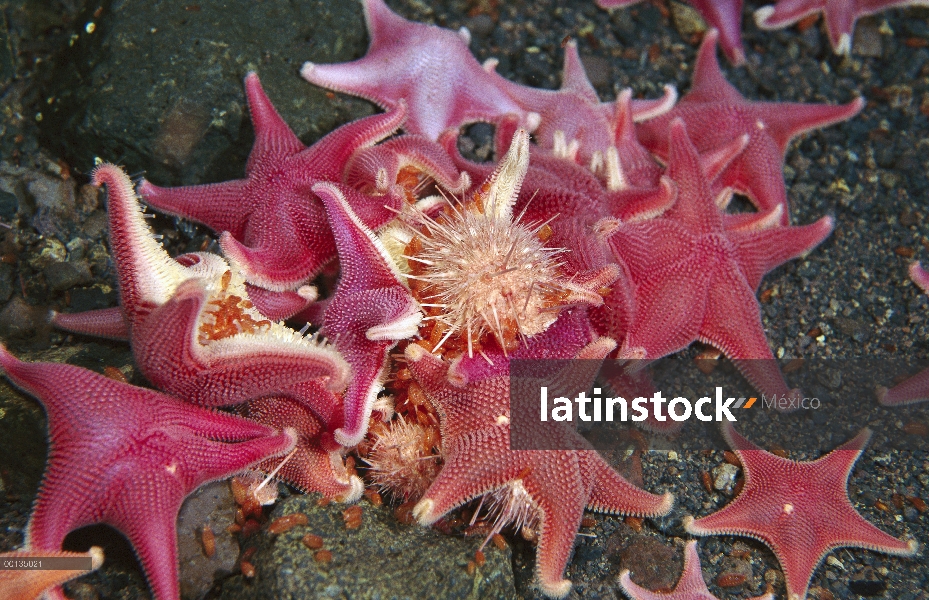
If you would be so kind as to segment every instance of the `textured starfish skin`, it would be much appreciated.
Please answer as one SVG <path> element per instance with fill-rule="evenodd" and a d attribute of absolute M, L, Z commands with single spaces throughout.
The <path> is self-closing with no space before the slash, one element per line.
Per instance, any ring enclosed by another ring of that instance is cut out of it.
<path fill-rule="evenodd" d="M 351 366 L 352 377 L 345 395 L 345 418 L 343 426 L 335 430 L 335 440 L 346 446 L 356 446 L 365 435 L 374 400 L 382 388 L 386 375 L 389 350 L 400 340 L 416 335 L 423 315 L 382 244 L 351 209 L 337 186 L 326 183 L 314 186 L 313 190 L 323 200 L 339 253 L 341 272 L 339 283 L 327 306 L 323 319 L 322 333 L 334 340 L 337 348 Z"/>
<path fill-rule="evenodd" d="M 201 408 L 160 393 L 118 382 L 84 369 L 65 364 L 20 362 L 0 346 L 0 366 L 11 383 L 40 400 L 47 412 L 51 444 L 49 461 L 27 532 L 26 546 L 37 551 L 59 551 L 66 535 L 77 528 L 96 523 L 107 523 L 124 533 L 137 552 L 156 599 L 179 599 L 175 522 L 184 497 L 205 482 L 224 478 L 269 456 L 283 454 L 293 447 L 297 435 L 292 430 L 282 433 L 242 418 Z"/>
<path fill-rule="evenodd" d="M 640 142 L 650 151 L 665 160 L 668 156 L 668 129 L 676 117 L 683 119 L 690 135 L 700 153 L 713 152 L 745 134 L 749 136 L 747 147 L 720 175 L 718 185 L 746 195 L 760 211 L 768 211 L 779 206 L 783 207 L 782 224 L 789 224 L 789 212 L 783 174 L 783 160 L 789 142 L 799 134 L 849 119 L 862 110 L 865 101 L 860 97 L 847 104 L 839 105 L 748 101 L 725 79 L 720 69 L 715 50 L 718 33 L 714 30 L 706 33 L 699 51 L 691 89 L 677 105 L 668 113 L 637 125 Z"/>
<path fill-rule="evenodd" d="M 128 341 L 130 336 L 128 323 L 120 307 L 109 308 L 86 311 L 79 313 L 59 313 L 52 310 L 51 323 L 57 328 L 74 333 L 88 335 L 121 341 Z"/>
<path fill-rule="evenodd" d="M 721 45 L 726 56 L 732 64 L 738 66 L 745 63 L 745 54 L 741 36 L 741 27 L 743 0 L 687 0 L 710 26 L 720 31 Z M 624 7 L 640 2 L 642 0 L 597 0 L 597 5 L 605 9 Z"/>
<path fill-rule="evenodd" d="M 850 54 L 852 47 L 852 36 L 855 23 L 859 17 L 875 14 L 884 10 L 897 7 L 929 5 L 929 0 L 779 0 L 773 5 L 765 6 L 755 11 L 754 15 L 757 26 L 762 29 L 779 29 L 790 25 L 809 15 L 823 12 L 829 39 L 836 54 Z"/>
<path fill-rule="evenodd" d="M 816 568 L 828 552 L 839 547 L 859 547 L 891 554 L 907 556 L 915 554 L 918 546 L 915 540 L 902 541 L 882 531 L 864 519 L 854 508 L 847 493 L 848 478 L 870 437 L 871 431 L 865 428 L 856 437 L 815 461 L 798 462 L 776 456 L 759 448 L 738 433 L 730 423 L 723 423 L 723 434 L 743 464 L 745 484 L 738 497 L 719 511 L 694 521 L 692 517 L 685 518 L 685 529 L 695 535 L 740 535 L 758 539 L 771 548 L 780 563 L 784 573 L 789 600 L 803 600 L 806 596 L 810 580 Z"/>
<path fill-rule="evenodd" d="M 632 582 L 629 569 L 622 571 L 619 579 L 622 590 L 631 600 L 718 600 L 718 598 L 710 593 L 703 578 L 700 560 L 697 550 L 697 540 L 690 540 L 685 547 L 683 572 L 673 591 L 666 593 L 651 591 Z M 761 596 L 753 597 L 748 600 L 774 600 L 774 595 L 769 593 Z"/>
<path fill-rule="evenodd" d="M 293 290 L 300 287 L 334 256 L 335 248 L 322 205 L 312 194 L 311 186 L 320 181 L 341 181 L 342 167 L 355 151 L 372 145 L 395 131 L 403 121 L 406 112 L 401 104 L 387 113 L 352 122 L 334 131 L 309 148 L 305 147 L 280 117 L 265 94 L 255 73 L 249 73 L 244 81 L 256 139 L 246 166 L 246 178 L 222 183 L 162 189 L 144 180 L 138 189 L 148 204 L 160 211 L 199 222 L 221 234 L 220 245 L 225 255 L 242 270 L 248 283 L 273 291 Z M 399 208 L 399 198 L 369 198 L 350 188 L 342 191 L 368 226 L 378 227 L 393 217 L 383 204 Z"/>
<path fill-rule="evenodd" d="M 104 557 L 102 549 L 98 547 L 93 547 L 87 552 L 49 551 L 35 551 L 27 549 L 17 551 L 0 553 L 0 559 L 51 558 L 92 558 L 92 566 L 91 570 L 18 570 L 8 569 L 0 570 L 0 600 L 34 600 L 40 597 L 45 591 L 98 568 L 102 565 Z"/>
<path fill-rule="evenodd" d="M 604 331 L 605 335 L 617 338 L 625 334 L 618 358 L 653 360 L 677 351 L 698 340 L 722 350 L 758 390 L 766 394 L 787 395 L 788 389 L 777 367 L 763 331 L 759 306 L 755 294 L 763 275 L 775 267 L 810 250 L 828 236 L 833 227 L 833 220 L 827 216 L 813 224 L 800 227 L 779 227 L 765 231 L 727 230 L 713 198 L 697 152 L 681 119 L 670 126 L 670 154 L 668 174 L 678 188 L 677 202 L 659 218 L 635 223 L 602 223 L 601 229 L 616 259 L 624 270 L 626 296 L 619 294 L 614 302 L 613 327 L 628 323 L 624 331 Z"/>
<path fill-rule="evenodd" d="M 929 368 L 889 389 L 882 387 L 878 388 L 878 398 L 881 404 L 888 406 L 897 406 L 922 402 L 929 400 Z M 911 278 L 924 293 L 929 294 L 929 273 L 918 262 L 914 262 L 910 267 L 909 272 Z"/>
<path fill-rule="evenodd" d="M 93 184 L 107 186 L 110 241 L 120 286 L 121 307 L 128 323 L 134 358 L 141 372 L 159 389 L 197 403 L 211 406 L 230 405 L 261 396 L 285 393 L 293 384 L 321 377 L 327 378 L 326 384 L 333 390 L 342 389 L 348 381 L 348 365 L 334 349 L 313 339 L 306 338 L 281 324 L 266 322 L 257 327 L 262 315 L 241 309 L 257 326 L 231 331 L 219 338 L 203 341 L 200 336 L 215 302 L 227 301 L 238 289 L 240 298 L 248 294 L 239 274 L 219 256 L 203 253 L 187 254 L 172 260 L 154 238 L 140 210 L 130 181 L 122 169 L 104 163 L 94 171 Z"/>
<path fill-rule="evenodd" d="M 414 344 L 409 344 L 405 352 L 410 370 L 440 415 L 445 463 L 439 475 L 413 510 L 414 515 L 423 525 L 431 525 L 447 512 L 473 498 L 519 480 L 542 514 L 536 571 L 542 590 L 549 596 L 564 597 L 572 585 L 563 575 L 585 507 L 600 511 L 653 516 L 668 513 L 674 499 L 668 494 L 661 496 L 648 493 L 630 484 L 609 467 L 595 451 L 561 450 L 511 450 L 509 436 L 509 379 L 506 359 L 499 352 L 493 357 L 495 367 L 489 366 L 482 356 L 470 359 L 465 355 L 450 364 Z M 520 349 L 520 355 L 550 358 L 584 355 L 585 349 L 579 342 L 589 342 L 594 338 L 583 330 L 583 320 L 564 315 L 551 329 L 529 340 L 531 345 Z M 593 339 L 591 346 L 605 346 L 599 350 L 601 359 L 613 346 Z"/>
<path fill-rule="evenodd" d="M 465 27 L 456 32 L 437 27 L 409 21 L 392 12 L 382 0 L 365 0 L 363 4 L 365 17 L 371 42 L 366 55 L 357 61 L 342 64 L 318 65 L 306 62 L 301 70 L 301 75 L 313 84 L 365 98 L 385 109 L 395 108 L 402 99 L 409 105 L 409 114 L 404 128 L 410 133 L 421 134 L 434 141 L 444 129 L 478 121 L 493 122 L 503 114 L 519 114 L 524 125 L 528 116 L 515 101 L 496 85 L 494 78 L 481 67 L 468 48 L 470 35 Z"/>
<path fill-rule="evenodd" d="M 253 400 L 244 405 L 241 414 L 258 423 L 277 429 L 293 427 L 298 435 L 296 447 L 276 475 L 305 493 L 318 492 L 325 496 L 347 502 L 355 502 L 361 495 L 365 486 L 357 475 L 350 475 L 347 471 L 338 445 L 332 438 L 330 431 L 333 423 L 327 421 L 336 417 L 341 423 L 341 401 L 317 382 L 310 382 L 301 386 L 303 398 L 299 400 L 286 397 L 272 397 Z M 256 468 L 269 473 L 274 471 L 284 458 L 273 458 L 260 463 Z M 329 414 L 316 414 L 320 407 Z M 338 415 L 331 413 L 332 409 L 338 410 Z"/>

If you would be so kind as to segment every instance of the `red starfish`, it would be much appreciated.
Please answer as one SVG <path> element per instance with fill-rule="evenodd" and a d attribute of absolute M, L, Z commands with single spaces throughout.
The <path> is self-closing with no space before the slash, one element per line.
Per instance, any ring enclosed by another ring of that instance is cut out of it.
<path fill-rule="evenodd" d="M 737 366 L 755 387 L 766 394 L 787 394 L 787 387 L 774 360 L 763 331 L 759 306 L 754 295 L 764 274 L 785 261 L 809 251 L 829 235 L 834 221 L 826 216 L 811 225 L 799 227 L 778 227 L 764 231 L 725 229 L 722 215 L 715 204 L 696 149 L 688 137 L 683 121 L 677 119 L 671 124 L 668 174 L 678 187 L 677 202 L 659 218 L 636 223 L 606 222 L 598 226 L 624 270 L 625 286 L 614 286 L 627 292 L 607 301 L 616 313 L 611 319 L 613 325 L 629 324 L 624 330 L 607 330 L 606 335 L 618 338 L 625 335 L 618 358 L 653 360 L 677 351 L 698 340 L 722 350 Z"/>
<path fill-rule="evenodd" d="M 745 482 L 743 490 L 734 501 L 711 515 L 695 520 L 691 517 L 685 518 L 685 529 L 695 535 L 740 535 L 758 539 L 771 548 L 780 563 L 784 573 L 789 600 L 804 600 L 810 580 L 816 568 L 828 552 L 838 547 L 858 547 L 898 555 L 909 556 L 915 554 L 918 546 L 915 540 L 902 541 L 882 531 L 864 519 L 854 508 L 847 493 L 848 478 L 872 433 L 865 428 L 854 438 L 828 454 L 814 461 L 799 462 L 779 457 L 761 449 L 739 434 L 730 423 L 723 423 L 723 434 L 743 465 Z"/>
<path fill-rule="evenodd" d="M 697 540 L 691 540 L 686 545 L 684 553 L 684 562 L 682 574 L 673 591 L 668 593 L 651 591 L 636 584 L 631 579 L 630 572 L 627 568 L 620 575 L 620 585 L 624 593 L 632 600 L 719 600 L 716 596 L 711 594 L 704 581 L 699 556 L 697 550 Z M 774 600 L 774 594 L 768 593 L 761 596 L 754 597 L 747 600 Z"/>
<path fill-rule="evenodd" d="M 355 502 L 361 495 L 365 486 L 357 475 L 352 475 L 347 471 L 341 453 L 342 448 L 332 439 L 333 424 L 341 422 L 342 402 L 317 381 L 300 385 L 302 400 L 284 397 L 268 397 L 250 401 L 241 408 L 241 414 L 256 422 L 274 428 L 294 427 L 298 435 L 297 444 L 291 454 L 284 458 L 271 458 L 259 464 L 256 468 L 276 475 L 305 493 L 316 492 L 343 502 Z"/>
<path fill-rule="evenodd" d="M 746 195 L 763 212 L 782 206 L 782 224 L 789 224 L 789 213 L 782 171 L 784 154 L 791 139 L 805 132 L 849 119 L 863 108 L 864 100 L 860 97 L 845 105 L 836 105 L 748 101 L 724 78 L 716 58 L 717 31 L 711 30 L 705 36 L 697 57 L 692 87 L 686 96 L 668 113 L 637 126 L 640 141 L 649 150 L 665 160 L 668 156 L 668 129 L 675 118 L 683 118 L 692 139 L 701 153 L 711 152 L 725 146 L 746 133 L 749 137 L 747 148 L 721 174 L 718 185 Z"/>
<path fill-rule="evenodd" d="M 499 350 L 491 354 L 493 366 L 480 356 L 469 360 L 466 354 L 449 364 L 415 344 L 409 344 L 405 352 L 409 368 L 439 413 L 445 464 L 436 479 L 413 510 L 414 515 L 423 525 L 431 525 L 449 511 L 475 497 L 492 492 L 506 505 L 510 517 L 541 521 L 536 572 L 543 592 L 552 597 L 565 597 L 572 585 L 563 575 L 585 507 L 600 511 L 651 516 L 666 514 L 674 501 L 669 493 L 661 496 L 648 493 L 627 482 L 592 450 L 510 450 L 510 398 L 507 360 Z M 562 315 L 548 331 L 530 339 L 514 356 L 545 358 L 578 356 L 601 360 L 616 344 L 609 339 L 593 340 L 582 309 Z"/>
<path fill-rule="evenodd" d="M 878 398 L 881 404 L 888 406 L 897 406 L 921 402 L 929 400 L 929 368 L 915 375 L 890 389 L 878 387 Z M 909 273 L 911 278 L 924 293 L 929 294 L 929 272 L 922 268 L 919 262 L 915 262 L 910 266 Z"/>
<path fill-rule="evenodd" d="M 537 125 L 537 117 L 531 117 L 504 91 L 498 87 L 492 75 L 485 71 L 468 49 L 470 34 L 465 27 L 456 32 L 437 27 L 409 21 L 392 12 L 382 0 L 364 0 L 364 12 L 371 43 L 365 57 L 350 63 L 323 65 L 306 62 L 301 70 L 301 75 L 312 84 L 363 97 L 386 109 L 396 108 L 403 99 L 410 109 L 405 126 L 406 131 L 435 140 L 444 129 L 478 121 L 494 122 L 504 114 L 518 114 L 523 124 Z"/>
<path fill-rule="evenodd" d="M 745 55 L 741 37 L 741 28 L 743 0 L 688 0 L 710 26 L 720 31 L 723 51 L 732 64 L 738 66 L 745 63 Z M 629 6 L 642 0 L 597 0 L 597 5 L 605 9 Z"/>
<path fill-rule="evenodd" d="M 334 349 L 311 338 L 306 338 L 281 324 L 267 320 L 245 300 L 247 293 L 241 275 L 219 256 L 205 253 L 187 254 L 174 261 L 154 239 L 141 211 L 130 181 L 120 168 L 105 163 L 94 171 L 93 184 L 107 186 L 110 241 L 120 285 L 121 307 L 128 323 L 135 361 L 141 372 L 158 388 L 197 403 L 216 406 L 233 404 L 265 395 L 286 393 L 292 384 L 323 377 L 331 391 L 342 389 L 348 381 L 348 365 Z"/>
<path fill-rule="evenodd" d="M 138 189 L 147 203 L 160 211 L 197 221 L 221 233 L 220 244 L 224 254 L 242 270 L 248 283 L 273 291 L 296 290 L 318 272 L 335 254 L 335 248 L 322 205 L 311 193 L 312 185 L 320 181 L 340 181 L 345 163 L 358 149 L 370 146 L 394 132 L 403 122 L 405 111 L 399 104 L 394 110 L 350 123 L 334 131 L 309 148 L 305 147 L 280 117 L 265 94 L 255 73 L 249 73 L 244 81 L 255 132 L 255 142 L 246 167 L 246 179 L 203 185 L 161 189 L 144 180 Z M 368 225 L 378 227 L 394 216 L 383 204 L 399 208 L 400 198 L 369 198 L 351 188 L 343 191 Z"/>
<path fill-rule="evenodd" d="M 837 54 L 851 54 L 852 38 L 855 22 L 860 17 L 874 14 L 890 8 L 909 6 L 929 6 L 928 0 L 778 0 L 775 5 L 765 6 L 755 11 L 755 21 L 760 29 L 779 29 L 790 25 L 810 15 L 824 12 L 826 27 L 832 47 Z"/>
<path fill-rule="evenodd" d="M 335 430 L 335 440 L 346 446 L 356 446 L 365 435 L 374 402 L 383 385 L 387 372 L 388 352 L 399 341 L 416 335 L 423 315 L 404 283 L 389 254 L 382 244 L 354 213 L 337 186 L 327 183 L 314 185 L 313 190 L 323 201 L 338 249 L 341 269 L 339 283 L 325 310 L 321 332 L 334 340 L 337 348 L 351 366 L 352 377 L 345 395 L 345 418 L 343 426 Z"/>
<path fill-rule="evenodd" d="M 118 382 L 84 369 L 61 363 L 22 363 L 0 346 L 0 365 L 10 382 L 41 401 L 47 413 L 51 448 L 49 461 L 27 532 L 26 547 L 39 551 L 58 551 L 68 532 L 95 523 L 108 523 L 124 533 L 137 552 L 155 597 L 164 599 L 179 598 L 175 523 L 183 498 L 206 481 L 222 479 L 269 456 L 283 454 L 295 445 L 296 433 L 292 430 L 282 433 L 242 418 L 201 408 L 157 392 Z"/>
<path fill-rule="evenodd" d="M 0 558 L 5 562 L 9 559 L 82 558 L 91 558 L 91 568 L 63 570 L 39 569 L 21 570 L 4 567 L 0 572 L 0 600 L 34 600 L 38 598 L 44 598 L 43 593 L 52 588 L 97 569 L 102 565 L 104 558 L 103 550 L 96 546 L 91 548 L 86 552 L 52 551 L 38 551 L 27 549 L 16 551 L 0 553 Z"/>

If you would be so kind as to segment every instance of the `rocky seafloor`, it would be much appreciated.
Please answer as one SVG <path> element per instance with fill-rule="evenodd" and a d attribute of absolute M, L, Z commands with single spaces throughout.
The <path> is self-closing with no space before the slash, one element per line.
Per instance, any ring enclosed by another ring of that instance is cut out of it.
<path fill-rule="evenodd" d="M 363 55 L 367 42 L 360 5 L 319 1 L 84 2 L 36 1 L 0 2 L 0 304 L 0 339 L 25 360 L 58 360 L 100 371 L 106 366 L 119 367 L 133 383 L 142 384 L 124 344 L 94 341 L 53 331 L 47 325 L 48 309 L 74 311 L 115 305 L 117 297 L 102 197 L 85 184 L 97 156 L 164 185 L 218 181 L 240 176 L 253 138 L 241 85 L 245 72 L 256 69 L 273 103 L 302 140 L 309 144 L 338 125 L 377 110 L 364 101 L 324 92 L 299 79 L 302 62 L 340 62 Z M 835 233 L 807 257 L 787 263 L 767 276 L 761 286 L 764 327 L 779 359 L 929 359 L 929 302 L 906 277 L 906 265 L 929 255 L 929 9 L 893 10 L 859 21 L 851 58 L 833 56 L 821 21 L 802 30 L 758 31 L 749 13 L 763 3 L 746 1 L 743 35 L 749 63 L 742 68 L 723 65 L 728 79 L 749 99 L 838 103 L 863 94 L 868 105 L 856 119 L 803 137 L 788 149 L 785 172 L 793 222 L 806 224 L 827 213 L 836 218 Z M 338 505 L 317 506 L 314 498 L 285 493 L 268 518 L 300 510 L 310 522 L 278 537 L 261 531 L 250 539 L 257 576 L 249 581 L 236 572 L 240 547 L 223 529 L 232 517 L 232 501 L 224 484 L 199 490 L 187 504 L 178 525 L 184 595 L 190 598 L 380 597 L 532 597 L 533 546 L 511 534 L 508 550 L 487 549 L 487 563 L 471 574 L 465 568 L 482 539 L 455 537 L 396 521 L 390 510 L 362 502 L 365 518 L 358 530 L 345 529 Z M 498 57 L 500 74 L 530 86 L 557 87 L 565 37 L 577 39 L 587 72 L 604 101 L 626 86 L 645 97 L 657 96 L 665 83 L 687 92 L 701 24 L 684 5 L 662 0 L 607 14 L 588 0 L 522 2 L 401 0 L 389 5 L 406 18 L 472 31 L 471 48 L 479 59 Z M 583 528 L 566 574 L 582 598 L 621 598 L 615 578 L 626 567 L 644 575 L 652 587 L 673 586 L 681 566 L 682 515 L 704 515 L 728 502 L 726 490 L 709 494 L 700 477 L 724 464 L 722 438 L 709 434 L 692 443 L 651 438 L 651 451 L 633 455 L 646 489 L 673 491 L 678 505 L 670 517 L 639 524 L 595 514 L 593 526 Z M 865 415 L 802 414 L 774 423 L 759 417 L 744 433 L 764 446 L 781 445 L 793 458 L 812 459 L 842 442 L 867 423 L 877 432 L 849 480 L 855 507 L 885 531 L 929 544 L 929 514 L 890 501 L 893 494 L 929 499 L 929 453 L 927 404 L 893 410 L 870 407 Z M 43 413 L 39 405 L 0 382 L 0 551 L 19 546 L 42 472 L 46 449 Z M 908 559 L 843 548 L 820 566 L 812 579 L 811 597 L 927 599 L 929 573 L 925 554 Z M 745 598 L 782 584 L 777 563 L 768 548 L 747 538 L 709 537 L 699 542 L 705 577 L 719 598 Z M 69 536 L 70 548 L 103 545 L 108 559 L 101 571 L 68 584 L 72 598 L 146 598 L 148 590 L 128 544 L 110 529 L 95 527 Z M 209 247 L 213 238 L 201 228 L 159 217 L 154 223 L 172 254 Z M 306 531 L 325 537 L 334 559 L 321 565 L 299 541 Z M 205 559 L 194 532 L 208 521 L 218 533 L 215 559 Z M 747 574 L 740 587 L 722 589 L 715 583 L 720 573 Z M 472 134 L 477 155 L 487 142 L 486 131 Z"/>

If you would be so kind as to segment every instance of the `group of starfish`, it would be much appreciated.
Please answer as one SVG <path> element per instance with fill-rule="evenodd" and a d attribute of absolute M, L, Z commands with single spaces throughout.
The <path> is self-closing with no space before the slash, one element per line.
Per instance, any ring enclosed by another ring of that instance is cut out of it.
<path fill-rule="evenodd" d="M 582 67 L 575 43 L 566 43 L 562 86 L 557 90 L 534 89 L 508 81 L 470 54 L 468 33 L 407 21 L 378 0 L 363 0 L 371 45 L 362 60 L 336 65 L 305 64 L 301 74 L 312 83 L 369 99 L 386 111 L 345 125 L 306 148 L 273 108 L 253 72 L 244 81 L 255 137 L 244 180 L 168 189 L 143 180 L 137 189 L 119 166 L 100 164 L 91 182 L 107 189 L 110 245 L 120 290 L 120 307 L 52 317 L 62 330 L 129 341 L 137 368 L 158 391 L 143 389 L 68 364 L 22 363 L 0 346 L 0 365 L 9 380 L 46 406 L 51 444 L 49 462 L 20 556 L 58 555 L 66 534 L 85 525 L 104 522 L 124 532 L 136 551 L 156 599 L 179 598 L 175 521 L 184 497 L 205 482 L 252 469 L 272 474 L 303 491 L 355 503 L 366 485 L 344 459 L 355 448 L 369 463 L 372 477 L 399 500 L 413 500 L 412 516 L 429 526 L 472 499 L 490 496 L 496 531 L 515 523 L 538 539 L 536 582 L 547 597 L 566 597 L 572 586 L 563 576 L 585 509 L 645 517 L 665 516 L 673 506 L 672 494 L 651 494 L 632 485 L 571 431 L 571 450 L 511 450 L 510 360 L 527 358 L 654 361 L 700 341 L 721 350 L 758 390 L 770 395 L 792 396 L 767 344 L 755 295 L 766 272 L 822 243 L 835 226 L 830 217 L 802 226 L 791 225 L 781 163 L 789 141 L 802 133 L 851 118 L 865 106 L 861 97 L 843 105 L 748 101 L 725 80 L 716 58 L 718 32 L 704 34 L 690 91 L 678 101 L 673 87 L 655 100 L 635 100 L 627 89 L 613 102 L 600 102 Z M 906 556 L 916 552 L 916 541 L 896 539 L 867 522 L 854 508 L 846 492 L 848 478 L 870 435 L 867 430 L 815 462 L 795 462 L 761 450 L 728 425 L 723 432 L 742 464 L 745 484 L 737 498 L 719 512 L 685 523 L 692 535 L 745 535 L 771 547 L 784 571 L 788 599 L 803 600 L 817 564 L 834 548 L 851 545 Z M 199 222 L 218 234 L 222 256 L 205 252 L 170 257 L 150 229 L 136 191 L 155 210 Z M 630 599 L 709 599 L 693 540 L 686 547 L 685 572 L 674 592 L 650 592 L 623 573 L 619 583 Z M 782 2 L 758 19 L 774 26 L 820 8 L 837 20 L 899 2 Z M 458 152 L 459 132 L 476 121 L 494 124 L 496 164 L 471 162 Z M 33 598 L 39 588 L 60 599 L 64 570 L 54 580 L 26 572 L 0 572 L 12 598 Z M 726 53 L 738 63 L 741 50 L 727 22 L 742 2 L 694 2 L 711 23 L 723 25 Z M 929 374 L 881 394 L 889 405 L 929 397 Z M 322 299 L 314 281 L 337 265 L 338 279 L 333 292 Z M 748 197 L 756 212 L 727 212 L 734 192 Z M 916 264 L 911 275 L 925 289 L 929 276 Z M 441 469 L 420 469 L 424 457 L 441 461 Z M 570 382 L 585 390 L 595 374 Z M 307 323 L 298 332 L 283 321 Z"/>

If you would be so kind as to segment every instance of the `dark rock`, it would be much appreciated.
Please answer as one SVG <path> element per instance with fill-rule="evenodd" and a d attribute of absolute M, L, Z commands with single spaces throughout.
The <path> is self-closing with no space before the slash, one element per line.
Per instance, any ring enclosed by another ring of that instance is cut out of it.
<path fill-rule="evenodd" d="M 69 306 L 72 312 L 79 312 L 114 306 L 117 301 L 117 296 L 116 291 L 109 287 L 102 284 L 97 284 L 90 287 L 79 287 L 70 290 L 70 302 Z"/>
<path fill-rule="evenodd" d="M 33 226 L 43 235 L 50 236 L 54 235 L 63 239 L 69 238 L 69 233 L 76 227 L 77 217 L 75 210 L 75 192 L 73 182 L 36 173 L 26 187 L 36 205 L 36 212 L 32 219 Z"/>
<path fill-rule="evenodd" d="M 495 160 L 494 155 L 494 135 L 495 129 L 492 124 L 484 123 L 475 123 L 465 128 L 463 135 L 458 138 L 458 148 L 464 157 L 475 162 L 491 162 Z"/>
<path fill-rule="evenodd" d="M 4 337 L 24 339 L 32 336 L 47 323 L 47 310 L 38 307 L 30 306 L 21 296 L 14 296 L 0 312 L 0 336 Z"/>
<path fill-rule="evenodd" d="M 62 151 L 81 171 L 89 171 L 94 156 L 120 161 L 131 172 L 145 170 L 147 178 L 164 185 L 223 180 L 240 176 L 253 139 L 242 83 L 246 71 L 257 70 L 267 93 L 286 122 L 305 142 L 313 141 L 345 122 L 374 112 L 368 102 L 347 98 L 329 99 L 325 91 L 302 80 L 297 72 L 306 60 L 322 63 L 344 62 L 361 56 L 365 50 L 365 31 L 360 3 L 334 3 L 315 0 L 287 3 L 240 0 L 203 0 L 193 5 L 160 2 L 144 3 L 116 0 L 102 13 L 91 36 L 81 31 L 62 70 L 44 96 L 56 99 L 41 122 L 48 144 Z"/>
<path fill-rule="evenodd" d="M 883 595 L 886 589 L 887 585 L 886 581 L 872 568 L 866 568 L 859 573 L 853 575 L 848 584 L 849 590 L 855 594 L 866 597 Z"/>
<path fill-rule="evenodd" d="M 495 24 L 492 18 L 486 14 L 479 14 L 468 19 L 467 26 L 471 33 L 476 37 L 485 37 L 494 31 Z"/>
<path fill-rule="evenodd" d="M 44 273 L 48 287 L 54 291 L 63 291 L 79 285 L 84 285 L 89 283 L 93 280 L 89 266 L 85 261 L 79 261 L 77 262 L 60 262 L 52 263 L 44 269 Z"/>
<path fill-rule="evenodd" d="M 593 86 L 598 87 L 607 86 L 611 84 L 612 80 L 612 71 L 610 63 L 607 59 L 601 57 L 588 55 L 582 55 L 581 58 L 582 63 L 588 77 Z"/>
<path fill-rule="evenodd" d="M 255 600 L 289 598 L 426 598 L 440 596 L 445 599 L 466 598 L 512 598 L 516 596 L 509 549 L 501 551 L 491 545 L 484 549 L 486 563 L 469 576 L 465 567 L 481 543 L 479 539 L 446 536 L 430 528 L 399 523 L 387 507 L 376 508 L 364 502 L 362 524 L 358 529 L 347 530 L 341 513 L 345 505 L 317 506 L 315 496 L 295 496 L 279 502 L 270 518 L 300 512 L 308 516 L 308 523 L 276 536 L 263 531 L 257 540 L 257 551 L 252 558 L 257 574 L 253 581 L 245 582 L 240 574 L 224 582 L 221 598 L 228 600 Z M 331 563 L 316 562 L 313 551 L 300 541 L 309 532 L 324 538 L 324 548 L 332 553 Z"/>
<path fill-rule="evenodd" d="M 637 537 L 632 543 L 625 547 L 620 554 L 621 560 L 620 565 L 621 569 L 628 569 L 632 578 L 637 584 L 650 589 L 672 589 L 680 576 L 683 563 L 678 552 L 671 546 L 651 537 Z"/>
<path fill-rule="evenodd" d="M 0 190 L 0 217 L 5 221 L 11 221 L 18 211 L 19 205 L 17 197 L 12 193 Z"/>
<path fill-rule="evenodd" d="M 860 320 L 851 318 L 837 317 L 834 320 L 836 327 L 843 333 L 858 343 L 866 343 L 870 338 L 870 330 L 868 324 Z"/>
<path fill-rule="evenodd" d="M 177 519 L 178 549 L 181 595 L 185 600 L 195 600 L 202 597 L 213 587 L 214 579 L 230 575 L 234 570 L 239 553 L 238 543 L 226 529 L 233 524 L 236 507 L 228 481 L 219 481 L 202 486 L 185 499 Z M 214 534 L 215 550 L 212 558 L 205 555 L 202 544 L 202 534 L 204 527 L 209 527 Z"/>
<path fill-rule="evenodd" d="M 97 210 L 90 214 L 83 223 L 81 233 L 91 239 L 97 239 L 103 236 L 107 229 L 108 225 L 108 218 L 106 212 L 102 210 Z"/>

